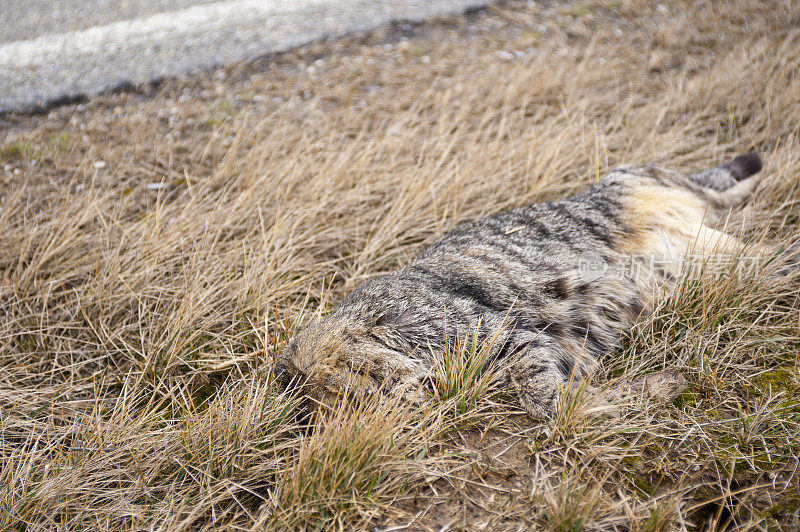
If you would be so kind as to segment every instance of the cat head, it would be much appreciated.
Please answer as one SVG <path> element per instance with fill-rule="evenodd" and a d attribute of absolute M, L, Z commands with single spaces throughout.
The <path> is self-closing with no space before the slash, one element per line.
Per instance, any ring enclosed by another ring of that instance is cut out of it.
<path fill-rule="evenodd" d="M 399 395 L 408 400 L 418 402 L 425 394 L 420 387 L 426 382 L 430 368 L 422 361 L 420 349 L 411 348 L 400 340 L 404 337 L 400 329 L 401 322 L 389 320 L 385 315 L 377 318 L 355 317 L 350 313 L 334 312 L 331 316 L 313 323 L 294 338 L 283 350 L 276 361 L 275 372 L 278 382 L 287 386 L 301 388 L 303 394 L 318 404 L 331 405 L 340 397 L 356 398 L 377 394 L 395 397 Z"/>

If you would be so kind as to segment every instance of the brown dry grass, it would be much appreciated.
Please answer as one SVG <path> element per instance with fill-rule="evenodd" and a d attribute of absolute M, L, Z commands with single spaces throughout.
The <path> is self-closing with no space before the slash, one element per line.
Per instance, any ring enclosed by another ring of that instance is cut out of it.
<path fill-rule="evenodd" d="M 458 221 L 542 198 L 569 194 L 615 164 L 652 160 L 683 168 L 705 167 L 730 154 L 756 148 L 766 157 L 765 179 L 746 224 L 750 233 L 781 241 L 798 233 L 800 191 L 800 11 L 793 1 L 649 2 L 576 2 L 566 7 L 510 2 L 478 15 L 319 45 L 277 58 L 249 77 L 235 67 L 211 76 L 168 82 L 148 98 L 135 94 L 111 96 L 37 117 L 7 117 L 0 219 L 0 528 L 368 528 L 374 526 L 644 530 L 800 527 L 798 367 L 800 316 L 793 288 L 732 279 L 687 284 L 625 338 L 625 346 L 604 362 L 604 378 L 637 376 L 662 367 L 681 370 L 691 388 L 674 406 L 643 405 L 611 418 L 586 416 L 586 396 L 569 397 L 557 420 L 534 424 L 487 380 L 477 405 L 457 396 L 430 410 L 370 405 L 302 418 L 295 398 L 283 395 L 270 381 L 271 360 L 293 331 L 364 279 L 393 268 Z"/>

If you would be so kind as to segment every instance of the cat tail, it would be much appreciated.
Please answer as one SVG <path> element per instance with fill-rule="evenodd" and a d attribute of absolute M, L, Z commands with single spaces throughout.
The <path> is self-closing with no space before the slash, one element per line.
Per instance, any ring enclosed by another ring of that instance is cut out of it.
<path fill-rule="evenodd" d="M 687 179 L 701 186 L 715 190 L 719 192 L 725 192 L 739 182 L 759 172 L 762 168 L 762 161 L 760 156 L 755 152 L 752 151 L 741 155 L 723 164 L 710 169 L 689 175 Z"/>

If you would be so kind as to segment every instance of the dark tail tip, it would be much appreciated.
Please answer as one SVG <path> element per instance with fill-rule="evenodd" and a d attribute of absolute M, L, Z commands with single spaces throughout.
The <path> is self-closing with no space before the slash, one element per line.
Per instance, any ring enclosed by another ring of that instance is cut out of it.
<path fill-rule="evenodd" d="M 760 156 L 755 152 L 752 151 L 737 157 L 723 166 L 730 171 L 733 177 L 738 181 L 746 178 L 758 172 L 762 169 L 762 161 Z"/>

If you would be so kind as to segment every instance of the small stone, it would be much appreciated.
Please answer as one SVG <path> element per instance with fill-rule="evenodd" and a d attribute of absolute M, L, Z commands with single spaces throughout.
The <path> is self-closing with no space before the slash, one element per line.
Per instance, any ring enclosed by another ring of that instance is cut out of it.
<path fill-rule="evenodd" d="M 506 51 L 499 51 L 495 54 L 501 59 L 507 61 L 513 60 L 515 56 L 513 54 Z"/>

